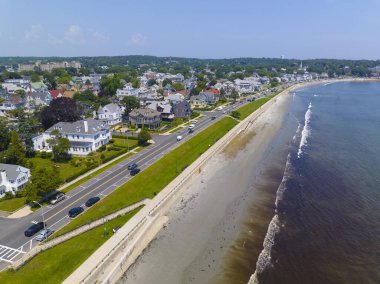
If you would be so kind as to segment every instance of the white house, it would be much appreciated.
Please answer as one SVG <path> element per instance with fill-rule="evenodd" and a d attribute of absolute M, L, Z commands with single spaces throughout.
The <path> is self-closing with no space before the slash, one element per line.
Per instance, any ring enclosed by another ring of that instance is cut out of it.
<path fill-rule="evenodd" d="M 6 192 L 10 192 L 10 193 L 14 194 L 28 182 L 30 177 L 30 169 L 18 165 L 6 164 L 0 164 L 0 197 L 4 196 Z"/>
<path fill-rule="evenodd" d="M 99 107 L 98 112 L 98 118 L 103 121 L 108 125 L 114 125 L 121 122 L 122 120 L 122 115 L 123 111 L 121 107 L 115 103 L 111 103 L 102 107 L 102 106 Z"/>
<path fill-rule="evenodd" d="M 51 151 L 52 147 L 49 145 L 48 140 L 54 137 L 53 131 L 56 130 L 64 137 L 70 141 L 70 147 L 67 153 L 74 155 L 86 155 L 104 145 L 108 143 L 111 137 L 109 126 L 105 122 L 89 118 L 90 119 L 73 122 L 60 122 L 51 127 L 39 136 L 33 138 L 34 148 L 37 151 Z"/>

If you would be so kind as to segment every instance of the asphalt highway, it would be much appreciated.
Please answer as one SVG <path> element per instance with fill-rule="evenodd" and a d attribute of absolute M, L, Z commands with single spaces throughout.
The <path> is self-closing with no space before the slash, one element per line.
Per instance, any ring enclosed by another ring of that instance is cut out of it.
<path fill-rule="evenodd" d="M 69 223 L 71 219 L 68 216 L 68 211 L 74 207 L 81 206 L 86 210 L 85 202 L 91 197 L 98 196 L 102 199 L 133 177 L 129 173 L 127 166 L 131 163 L 136 163 L 141 170 L 147 168 L 157 160 L 171 151 L 189 138 L 217 121 L 231 111 L 243 105 L 243 103 L 234 103 L 236 104 L 226 106 L 220 111 L 201 112 L 204 115 L 195 125 L 193 133 L 189 133 L 189 129 L 186 127 L 170 135 L 154 135 L 153 139 L 155 143 L 140 152 L 121 162 L 99 175 L 84 183 L 66 194 L 66 199 L 54 205 L 48 205 L 23 218 L 15 219 L 0 218 L 0 271 L 7 266 L 38 243 L 35 239 L 38 233 L 29 238 L 24 236 L 24 231 L 35 222 L 40 222 L 44 219 L 48 227 L 56 231 Z M 180 141 L 177 141 L 176 137 L 180 135 L 184 138 Z M 211 119 L 213 115 L 216 119 Z"/>

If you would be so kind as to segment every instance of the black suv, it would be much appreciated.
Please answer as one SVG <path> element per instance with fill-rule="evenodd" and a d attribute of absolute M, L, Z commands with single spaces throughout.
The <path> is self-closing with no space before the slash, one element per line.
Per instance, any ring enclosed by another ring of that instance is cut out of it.
<path fill-rule="evenodd" d="M 75 207 L 71 209 L 70 209 L 68 214 L 70 218 L 74 218 L 75 217 L 84 211 L 85 210 L 81 207 Z"/>
<path fill-rule="evenodd" d="M 133 164 L 128 165 L 128 170 L 132 170 L 137 168 L 139 166 L 135 163 L 131 163 Z"/>
<path fill-rule="evenodd" d="M 135 168 L 131 170 L 130 173 L 131 176 L 134 176 L 140 172 L 140 169 L 139 168 Z"/>
<path fill-rule="evenodd" d="M 42 222 L 38 222 L 40 223 L 34 224 L 27 229 L 24 233 L 24 234 L 26 237 L 30 237 L 34 235 L 36 233 L 41 230 L 45 227 L 46 227 L 46 223 Z"/>
<path fill-rule="evenodd" d="M 86 201 L 85 205 L 87 206 L 85 207 L 89 207 L 93 205 L 99 201 L 100 199 L 100 197 L 96 196 L 94 197 L 92 197 Z"/>

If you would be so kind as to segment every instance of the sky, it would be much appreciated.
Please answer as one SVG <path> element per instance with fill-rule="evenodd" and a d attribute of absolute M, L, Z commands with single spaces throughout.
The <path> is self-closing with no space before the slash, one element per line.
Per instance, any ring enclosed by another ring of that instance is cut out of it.
<path fill-rule="evenodd" d="M 209 0 L 59 0 L 0 0 L 0 56 L 85 56 L 140 55 L 173 56 L 203 58 L 268 57 L 279 57 L 304 59 L 323 58 L 352 59 L 380 59 L 380 39 L 379 35 L 380 21 L 380 0 Z"/>

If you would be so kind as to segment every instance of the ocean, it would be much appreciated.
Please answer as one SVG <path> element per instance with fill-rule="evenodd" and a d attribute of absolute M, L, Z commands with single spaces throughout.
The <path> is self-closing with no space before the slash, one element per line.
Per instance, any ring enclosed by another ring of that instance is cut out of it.
<path fill-rule="evenodd" d="M 380 100 L 380 82 L 340 82 L 319 85 L 297 90 L 293 93 L 288 115 L 283 125 L 296 125 L 292 141 L 288 141 L 288 155 L 283 177 L 276 194 L 275 210 L 258 257 L 250 283 L 270 284 L 321 283 L 380 283 Z"/>

